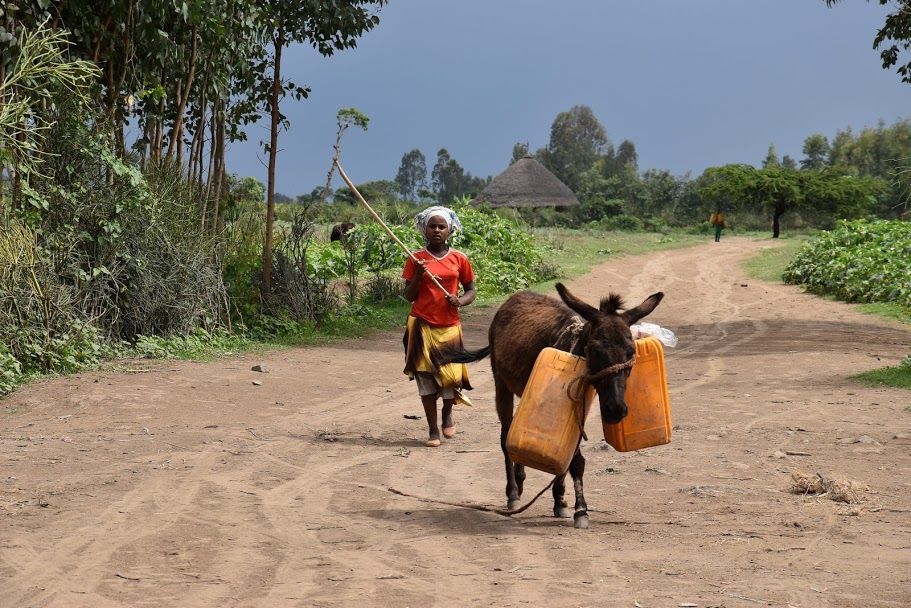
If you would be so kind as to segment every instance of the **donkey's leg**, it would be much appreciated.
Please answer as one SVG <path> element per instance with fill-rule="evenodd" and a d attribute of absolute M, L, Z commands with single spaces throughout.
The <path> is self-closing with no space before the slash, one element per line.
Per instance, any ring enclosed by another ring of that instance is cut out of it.
<path fill-rule="evenodd" d="M 504 457 L 507 482 L 506 487 L 507 509 L 518 508 L 520 492 L 516 477 L 516 469 L 507 451 L 506 440 L 513 416 L 513 393 L 495 377 L 495 400 L 497 413 L 501 424 L 500 442 Z M 524 481 L 524 468 L 521 474 Z"/>
<path fill-rule="evenodd" d="M 577 449 L 571 462 L 569 470 L 574 483 L 575 499 L 574 528 L 589 528 L 589 518 L 587 510 L 587 506 L 583 492 L 583 478 L 585 467 L 585 460 L 581 453 L 581 450 Z"/>
<path fill-rule="evenodd" d="M 553 512 L 555 517 L 567 518 L 571 517 L 573 513 L 569 508 L 564 498 L 565 490 L 565 473 L 556 477 L 552 487 L 552 491 L 554 502 Z"/>

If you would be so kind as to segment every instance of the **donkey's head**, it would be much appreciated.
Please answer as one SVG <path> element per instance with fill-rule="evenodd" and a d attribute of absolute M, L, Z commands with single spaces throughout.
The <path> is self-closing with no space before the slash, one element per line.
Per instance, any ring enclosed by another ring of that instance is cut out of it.
<path fill-rule="evenodd" d="M 598 393 L 602 419 L 608 423 L 617 423 L 627 415 L 625 397 L 626 383 L 635 353 L 635 346 L 629 327 L 653 311 L 663 298 L 663 292 L 652 294 L 636 307 L 626 310 L 620 296 L 612 294 L 601 300 L 599 309 L 591 306 L 571 294 L 564 285 L 557 283 L 556 288 L 563 302 L 586 321 L 586 326 L 581 338 L 587 363 L 589 379 Z"/>

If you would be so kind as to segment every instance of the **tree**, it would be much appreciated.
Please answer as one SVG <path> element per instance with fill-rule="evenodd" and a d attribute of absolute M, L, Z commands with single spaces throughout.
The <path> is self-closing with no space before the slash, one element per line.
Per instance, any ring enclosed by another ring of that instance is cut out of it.
<path fill-rule="evenodd" d="M 513 147 L 512 152 L 512 156 L 509 164 L 511 165 L 523 158 L 529 155 L 529 146 L 528 142 L 517 142 Z"/>
<path fill-rule="evenodd" d="M 342 108 L 337 113 L 337 127 L 336 140 L 333 148 L 334 152 L 329 171 L 327 173 L 326 183 L 322 191 L 321 197 L 324 202 L 331 193 L 331 185 L 333 176 L 336 170 L 336 162 L 339 161 L 341 154 L 341 141 L 344 134 L 349 127 L 356 126 L 366 131 L 369 125 L 369 118 L 364 114 L 355 108 Z"/>
<path fill-rule="evenodd" d="M 802 151 L 805 157 L 800 163 L 801 168 L 805 170 L 821 170 L 826 166 L 828 157 L 830 152 L 830 146 L 828 140 L 825 135 L 816 133 L 809 136 L 804 140 Z"/>
<path fill-rule="evenodd" d="M 642 184 L 641 195 L 639 203 L 640 212 L 644 215 L 655 214 L 672 211 L 683 190 L 685 180 L 676 177 L 668 170 L 649 169 L 642 174 L 641 178 Z"/>
<path fill-rule="evenodd" d="M 67 38 L 62 31 L 55 31 L 42 24 L 32 31 L 23 32 L 19 40 L 18 56 L 16 61 L 0 72 L 0 178 L 5 167 L 10 166 L 13 182 L 12 202 L 14 206 L 21 204 L 20 195 L 23 189 L 28 193 L 34 192 L 28 185 L 29 177 L 42 177 L 41 164 L 48 156 L 43 141 L 55 119 L 41 109 L 54 105 L 57 98 L 65 96 L 78 106 L 89 107 L 92 83 L 99 73 L 92 63 L 83 60 L 69 61 L 66 56 Z M 0 179 L 0 217 L 3 209 L 3 183 Z"/>
<path fill-rule="evenodd" d="M 885 180 L 875 177 L 849 175 L 836 166 L 822 170 L 803 174 L 803 187 L 805 203 L 815 209 L 825 211 L 840 219 L 852 219 L 864 216 L 877 205 L 878 199 L 888 193 L 889 185 Z"/>
<path fill-rule="evenodd" d="M 287 45 L 294 43 L 308 43 L 323 56 L 331 56 L 335 51 L 355 47 L 357 38 L 377 25 L 380 19 L 373 11 L 374 5 L 379 9 L 387 0 L 270 0 L 263 4 L 263 23 L 273 50 L 271 61 L 271 78 L 267 80 L 269 94 L 262 102 L 270 117 L 270 138 L 267 147 L 268 157 L 268 169 L 266 231 L 263 247 L 263 293 L 268 297 L 271 290 L 275 179 L 275 169 L 278 150 L 278 132 L 288 121 L 280 110 L 280 102 L 289 91 L 298 99 L 307 97 L 309 90 L 283 79 L 281 75 L 282 52 Z M 351 117 L 356 122 L 358 117 Z"/>
<path fill-rule="evenodd" d="M 803 202 L 803 195 L 799 179 L 800 172 L 783 169 L 779 167 L 768 167 L 758 170 L 751 166 L 733 164 L 717 168 L 711 168 L 705 171 L 706 183 L 702 191 L 704 197 L 716 199 L 720 197 L 739 200 L 749 204 L 759 206 L 769 211 L 772 216 L 772 238 L 778 238 L 780 234 L 780 219 L 784 213 L 795 208 Z"/>
<path fill-rule="evenodd" d="M 454 198 L 463 194 L 462 188 L 466 175 L 464 170 L 458 162 L 451 158 L 447 150 L 443 148 L 438 151 L 437 157 L 437 161 L 433 168 L 432 173 L 433 186 L 434 190 L 437 194 L 437 198 L 440 203 L 445 204 L 449 203 Z"/>
<path fill-rule="evenodd" d="M 798 169 L 798 163 L 789 155 L 784 155 L 781 160 L 781 167 L 785 169 L 794 170 Z"/>
<path fill-rule="evenodd" d="M 781 166 L 774 144 L 770 144 L 765 158 L 762 163 L 763 168 L 777 167 Z"/>
<path fill-rule="evenodd" d="M 579 105 L 557 115 L 551 127 L 550 139 L 542 160 L 547 168 L 569 187 L 574 190 L 578 187 L 580 174 L 590 168 L 600 156 L 612 150 L 605 130 L 588 106 Z"/>
<path fill-rule="evenodd" d="M 625 140 L 617 147 L 616 160 L 619 165 L 623 167 L 629 167 L 634 170 L 638 170 L 638 155 L 634 143 L 629 140 Z"/>
<path fill-rule="evenodd" d="M 780 234 L 780 219 L 787 212 L 805 206 L 830 213 L 837 217 L 855 217 L 869 211 L 876 203 L 876 199 L 887 187 L 883 181 L 871 178 L 863 179 L 853 177 L 833 168 L 822 171 L 798 171 L 775 167 L 757 169 L 748 165 L 727 165 L 706 170 L 700 194 L 705 198 L 714 199 L 721 197 L 738 200 L 766 209 L 772 215 L 772 236 L 777 239 Z"/>
<path fill-rule="evenodd" d="M 427 174 L 426 160 L 422 152 L 418 149 L 413 149 L 402 156 L 400 167 L 395 177 L 395 181 L 398 185 L 398 192 L 403 199 L 412 200 L 416 200 L 418 189 L 426 186 Z"/>
<path fill-rule="evenodd" d="M 881 6 L 891 5 L 895 10 L 886 16 L 883 27 L 879 29 L 874 38 L 873 49 L 879 50 L 883 69 L 888 69 L 897 65 L 896 71 L 901 77 L 902 82 L 911 83 L 911 58 L 900 59 L 901 53 L 911 51 L 911 0 L 878 0 Z M 841 0 L 824 0 L 829 8 Z"/>
<path fill-rule="evenodd" d="M 356 185 L 357 189 L 366 200 L 372 203 L 386 203 L 393 202 L 399 187 L 396 182 L 387 180 L 377 180 Z M 334 203 L 346 203 L 352 205 L 357 205 L 358 201 L 353 192 L 348 186 L 337 188 L 332 199 Z"/>

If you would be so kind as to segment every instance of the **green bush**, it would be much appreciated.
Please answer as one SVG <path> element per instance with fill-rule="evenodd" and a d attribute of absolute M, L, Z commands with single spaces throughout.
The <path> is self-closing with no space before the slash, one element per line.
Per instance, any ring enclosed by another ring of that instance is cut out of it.
<path fill-rule="evenodd" d="M 840 222 L 835 230 L 825 233 L 803 246 L 785 272 L 783 278 L 788 283 L 804 285 L 811 292 L 830 295 L 849 302 L 890 302 L 911 308 L 911 243 L 911 223 L 900 221 L 876 221 L 857 220 Z"/>
<path fill-rule="evenodd" d="M 0 344 L 4 345 L 2 350 L 4 385 L 20 374 L 76 370 L 95 363 L 102 354 L 102 339 L 96 327 L 83 319 L 74 303 L 78 295 L 78 289 L 64 283 L 54 271 L 54 262 L 50 252 L 39 245 L 39 232 L 19 223 L 12 223 L 0 229 Z"/>
<path fill-rule="evenodd" d="M 22 367 L 18 360 L 0 343 L 0 396 L 7 394 L 13 390 L 19 383 L 22 373 Z"/>
<path fill-rule="evenodd" d="M 159 336 L 139 336 L 134 344 L 118 350 L 117 354 L 121 356 L 144 358 L 197 358 L 206 357 L 214 351 L 230 351 L 248 346 L 248 340 L 243 336 L 229 333 L 223 330 L 217 330 L 210 332 L 203 328 L 199 328 L 186 335 L 166 338 Z"/>
<path fill-rule="evenodd" d="M 547 275 L 553 272 L 553 267 L 543 264 L 540 250 L 532 234 L 520 223 L 508 220 L 496 214 L 472 207 L 462 201 L 455 206 L 464 230 L 451 239 L 452 246 L 465 252 L 468 256 L 477 275 L 476 287 L 480 295 L 492 295 L 509 293 L 526 288 L 533 283 L 554 277 Z"/>
<path fill-rule="evenodd" d="M 612 230 L 632 232 L 638 232 L 644 230 L 644 224 L 638 217 L 626 214 L 622 214 L 610 217 L 605 217 L 597 223 L 598 227 L 604 230 Z"/>
<path fill-rule="evenodd" d="M 596 221 L 621 215 L 625 206 L 624 200 L 618 199 L 606 199 L 603 195 L 597 194 L 585 198 L 579 206 L 573 209 L 573 213 L 580 224 Z"/>

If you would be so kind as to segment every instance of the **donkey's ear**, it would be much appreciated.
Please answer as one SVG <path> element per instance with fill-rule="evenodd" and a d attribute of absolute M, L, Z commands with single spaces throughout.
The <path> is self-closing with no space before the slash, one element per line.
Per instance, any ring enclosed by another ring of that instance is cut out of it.
<path fill-rule="evenodd" d="M 664 296 L 663 292 L 657 292 L 645 299 L 642 303 L 635 307 L 624 312 L 623 315 L 629 324 L 632 325 L 652 312 L 662 300 Z"/>
<path fill-rule="evenodd" d="M 598 309 L 589 305 L 571 294 L 565 286 L 561 283 L 556 283 L 555 287 L 564 303 L 571 309 L 587 321 L 593 321 L 599 314 Z"/>

